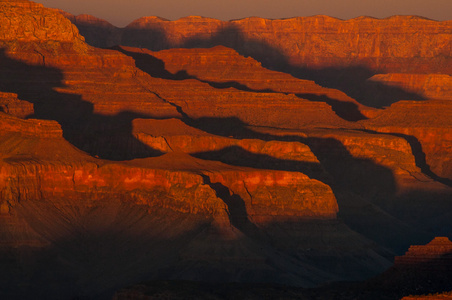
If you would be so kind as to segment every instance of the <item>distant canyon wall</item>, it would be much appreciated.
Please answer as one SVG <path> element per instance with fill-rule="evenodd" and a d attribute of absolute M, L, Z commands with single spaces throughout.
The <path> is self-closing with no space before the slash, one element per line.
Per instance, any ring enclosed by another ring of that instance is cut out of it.
<path fill-rule="evenodd" d="M 452 74 L 452 21 L 436 21 L 414 16 L 396 16 L 384 19 L 378 19 L 363 17 L 347 20 L 341 20 L 326 16 L 301 17 L 286 19 L 272 20 L 254 17 L 230 21 L 222 21 L 214 19 L 194 16 L 171 21 L 156 17 L 144 17 L 134 21 L 124 28 L 117 28 L 105 21 L 88 15 L 74 16 L 64 13 L 78 28 L 89 44 L 102 47 L 110 47 L 118 44 L 157 50 L 172 48 L 198 48 L 222 45 L 235 49 L 242 55 L 251 56 L 261 62 L 264 66 L 278 69 L 297 68 L 302 72 L 328 68 L 356 68 L 355 72 L 426 73 L 437 73 Z"/>

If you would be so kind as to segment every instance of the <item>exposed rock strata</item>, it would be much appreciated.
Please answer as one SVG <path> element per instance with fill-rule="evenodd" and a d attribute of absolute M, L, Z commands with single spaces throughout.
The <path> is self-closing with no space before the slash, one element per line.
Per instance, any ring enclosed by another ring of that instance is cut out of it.
<path fill-rule="evenodd" d="M 390 133 L 404 137 L 412 144 L 415 154 L 418 158 L 420 167 L 424 168 L 423 171 L 430 175 L 430 171 L 440 177 L 446 178 L 450 180 L 452 176 L 451 150 L 452 144 L 452 109 L 451 102 L 447 100 L 431 100 L 427 101 L 402 101 L 394 104 L 377 117 L 364 123 L 366 128 L 381 132 Z"/>
<path fill-rule="evenodd" d="M 116 44 L 160 50 L 169 48 L 188 47 L 210 47 L 221 44 L 236 49 L 240 54 L 250 55 L 259 60 L 274 66 L 279 62 L 300 67 L 316 68 L 335 67 L 365 66 L 373 70 L 381 70 L 387 72 L 401 71 L 408 72 L 436 72 L 441 71 L 448 75 L 451 71 L 450 59 L 451 21 L 439 22 L 413 16 L 395 16 L 384 19 L 378 19 L 363 17 L 347 20 L 341 20 L 326 16 L 301 17 L 281 20 L 271 20 L 254 17 L 226 22 L 214 19 L 193 16 L 171 21 L 156 17 L 144 17 L 134 21 L 124 28 L 121 40 L 117 40 Z M 112 46 L 115 44 L 105 44 L 104 46 Z M 397 43 L 391 42 L 397 39 Z"/>
<path fill-rule="evenodd" d="M 374 82 L 383 83 L 390 86 L 399 87 L 406 91 L 415 93 L 427 99 L 452 100 L 452 76 L 445 74 L 429 74 L 392 73 L 388 74 L 379 74 L 374 76 L 369 79 L 370 82 Z M 405 100 L 412 100 L 410 99 L 402 99 Z"/>
<path fill-rule="evenodd" d="M 26 101 L 21 100 L 17 98 L 17 94 L 9 93 L 0 93 L 0 111 L 1 111 L 7 114 L 15 116 L 20 118 L 24 118 L 33 114 L 34 112 L 33 108 L 33 104 Z"/>
<path fill-rule="evenodd" d="M 362 105 L 339 90 L 324 88 L 308 80 L 302 80 L 281 72 L 271 71 L 262 67 L 261 63 L 250 57 L 245 58 L 232 49 L 221 46 L 205 49 L 174 49 L 155 52 L 144 49 L 125 47 L 119 48 L 125 53 L 135 57 L 138 65 L 146 63 L 153 76 L 178 79 L 193 78 L 209 83 L 213 87 L 223 88 L 232 87 L 246 91 L 261 92 L 270 92 L 290 94 L 294 94 L 301 98 L 307 99 L 311 101 L 324 102 L 331 105 L 336 114 L 347 120 L 354 121 L 375 115 L 377 110 Z M 146 53 L 149 57 L 146 62 Z"/>
<path fill-rule="evenodd" d="M 452 242 L 446 237 L 437 237 L 426 245 L 412 246 L 410 247 L 405 255 L 396 257 L 394 263 L 396 268 L 399 267 L 405 268 L 410 267 L 417 269 L 422 268 L 426 268 L 430 270 L 449 270 L 452 265 Z"/>
<path fill-rule="evenodd" d="M 95 296 L 141 280 L 162 278 L 213 281 L 269 282 L 309 287 L 336 280 L 358 280 L 380 273 L 390 265 L 389 259 L 403 247 L 450 228 L 450 189 L 427 175 L 410 140 L 383 129 L 389 124 L 399 128 L 423 128 L 428 118 L 406 124 L 390 113 L 397 110 L 397 104 L 383 112 L 365 107 L 338 90 L 326 89 L 312 82 L 262 68 L 256 60 L 242 57 L 232 50 L 222 47 L 206 50 L 175 50 L 156 53 L 137 49 L 100 50 L 86 45 L 70 22 L 54 11 L 23 1 L 2 2 L 1 20 L 6 24 L 14 16 L 14 27 L 1 27 L 0 73 L 2 97 L 0 117 L 0 178 L 1 290 L 8 297 L 58 299 Z M 412 110 L 413 117 L 423 116 L 424 108 L 439 115 L 429 128 L 438 127 L 447 136 L 449 113 L 445 101 L 418 102 L 421 108 Z M 359 121 L 338 113 L 324 97 L 351 105 L 371 119 Z M 184 30 L 196 32 L 190 25 L 194 22 L 207 28 L 218 21 L 199 18 L 189 18 L 167 23 L 189 25 Z M 252 18 L 234 22 L 250 28 L 287 23 Z M 340 21 L 315 16 L 301 21 L 315 28 Z M 250 49 L 265 53 L 268 49 L 254 44 Z M 436 151 L 444 157 L 449 151 L 447 147 Z M 55 22 L 62 33 L 46 22 Z M 237 34 L 231 29 L 225 38 Z M 10 35 L 10 31 L 17 35 L 18 42 Z M 168 21 L 153 20 L 157 25 Z M 402 57 L 411 59 L 410 52 Z M 212 66 L 212 76 L 206 72 Z"/>

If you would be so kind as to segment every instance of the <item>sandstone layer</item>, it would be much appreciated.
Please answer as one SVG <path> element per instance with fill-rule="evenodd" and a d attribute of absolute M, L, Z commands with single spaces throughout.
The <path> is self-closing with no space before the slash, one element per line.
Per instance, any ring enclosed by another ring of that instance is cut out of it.
<path fill-rule="evenodd" d="M 366 17 L 344 20 L 319 15 L 310 17 L 300 17 L 281 20 L 271 20 L 255 17 L 229 21 L 193 16 L 171 21 L 157 17 L 144 17 L 134 21 L 124 28 L 113 28 L 103 20 L 84 16 L 68 16 L 80 29 L 87 38 L 88 43 L 98 46 L 109 47 L 116 45 L 131 46 L 156 50 L 175 48 L 208 48 L 221 45 L 234 49 L 242 55 L 252 57 L 269 68 L 290 73 L 299 78 L 314 80 L 324 86 L 339 89 L 363 104 L 380 108 L 391 104 L 398 100 L 423 99 L 423 93 L 418 94 L 419 89 L 408 89 L 379 80 L 369 84 L 368 79 L 380 73 L 431 74 L 441 73 L 447 76 L 452 72 L 450 59 L 451 21 L 439 22 L 415 16 L 395 16 L 384 19 L 377 19 Z M 76 18 L 90 20 L 80 22 Z M 106 40 L 101 46 L 98 42 Z"/>
<path fill-rule="evenodd" d="M 0 181 L 1 291 L 6 298 L 26 299 L 107 298 L 120 287 L 144 280 L 161 279 L 215 282 L 261 282 L 308 287 L 339 280 L 362 280 L 385 271 L 394 255 L 403 253 L 409 245 L 423 243 L 439 234 L 450 235 L 451 188 L 446 180 L 449 148 L 437 141 L 449 139 L 449 113 L 448 101 L 399 102 L 384 111 L 366 107 L 343 92 L 264 68 L 281 57 L 263 47 L 267 35 L 259 30 L 273 26 L 278 35 L 295 20 L 307 28 L 327 29 L 335 36 L 337 24 L 342 24 L 345 31 L 359 23 L 391 32 L 388 23 L 419 22 L 425 39 L 433 33 L 438 35 L 427 46 L 447 41 L 447 24 L 415 18 L 399 17 L 383 20 L 360 19 L 340 21 L 324 17 L 268 21 L 256 18 L 230 22 L 262 37 L 262 42 L 246 43 L 243 34 L 230 27 L 224 31 L 220 21 L 192 17 L 173 22 L 156 19 L 143 19 L 124 29 L 124 38 L 138 38 L 153 26 L 169 25 L 168 33 L 184 28 L 192 40 L 188 43 L 183 35 L 174 35 L 174 42 L 192 46 L 205 46 L 203 39 L 233 41 L 271 59 L 266 63 L 257 56 L 243 57 L 244 52 L 223 47 L 155 52 L 138 48 L 118 47 L 109 50 L 95 48 L 86 44 L 76 28 L 58 12 L 27 1 L 2 1 L 0 37 L 0 127 Z M 439 46 L 428 52 L 421 52 L 412 68 L 424 68 L 427 62 L 435 62 L 443 49 Z M 71 21 L 110 29 L 109 25 L 83 15 Z M 417 146 L 410 138 L 417 135 L 427 160 L 422 161 Z M 205 37 L 196 35 L 214 24 L 220 26 Z M 150 41 L 155 45 L 171 41 L 160 35 Z M 351 64 L 340 55 L 324 61 Z M 397 63 L 416 58 L 408 50 Z M 408 111 L 415 122 L 399 117 Z M 321 42 L 316 48 L 330 55 Z M 283 52 L 288 50 L 281 44 L 273 44 Z M 430 69 L 447 67 L 447 62 Z"/>
<path fill-rule="evenodd" d="M 451 21 L 441 22 L 413 16 L 395 16 L 384 19 L 377 19 L 366 17 L 344 20 L 319 15 L 310 17 L 302 17 L 279 20 L 272 20 L 255 17 L 229 21 L 225 21 L 195 16 L 187 17 L 172 21 L 156 17 L 144 17 L 134 21 L 123 29 L 122 38 L 102 46 L 107 47 L 120 44 L 128 46 L 141 47 L 157 50 L 185 47 L 211 47 L 219 44 L 236 49 L 239 53 L 252 56 L 263 62 L 273 64 L 280 62 L 301 67 L 319 68 L 360 65 L 375 70 L 411 72 L 425 70 L 431 71 L 432 66 L 436 67 L 435 71 L 446 70 L 445 74 L 449 74 L 451 70 L 450 59 Z M 98 19 L 97 24 L 105 23 Z M 391 42 L 397 39 L 397 43 Z"/>
<path fill-rule="evenodd" d="M 404 137 L 411 143 L 413 150 L 418 160 L 418 164 L 423 170 L 427 174 L 433 177 L 445 178 L 444 182 L 449 184 L 452 177 L 452 166 L 450 153 L 452 148 L 452 113 L 451 102 L 448 100 L 429 100 L 427 101 L 401 101 L 394 104 L 377 117 L 371 120 L 367 120 L 363 123 L 366 128 L 380 132 L 388 133 Z"/>

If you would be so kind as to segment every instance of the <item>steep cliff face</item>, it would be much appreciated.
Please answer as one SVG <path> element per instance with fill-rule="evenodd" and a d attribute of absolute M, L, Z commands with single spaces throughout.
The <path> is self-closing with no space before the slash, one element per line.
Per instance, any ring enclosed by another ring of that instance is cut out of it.
<path fill-rule="evenodd" d="M 450 100 L 429 100 L 427 101 L 401 101 L 394 104 L 374 119 L 364 121 L 365 127 L 376 131 L 397 134 L 406 138 L 413 145 L 413 150 L 418 158 L 419 166 L 428 174 L 432 172 L 440 177 L 452 179 L 452 172 L 450 156 L 452 127 L 452 114 Z"/>
<path fill-rule="evenodd" d="M 451 21 L 438 22 L 415 16 L 395 16 L 384 19 L 378 19 L 363 17 L 347 20 L 341 20 L 325 16 L 302 17 L 280 20 L 270 20 L 255 17 L 225 22 L 209 18 L 192 16 L 171 21 L 156 17 L 143 17 L 110 35 L 115 37 L 102 46 L 123 45 L 158 50 L 174 48 L 208 48 L 220 45 L 234 49 L 242 55 L 252 57 L 268 68 L 289 73 L 299 78 L 310 79 L 324 86 L 341 90 L 362 104 L 378 108 L 388 106 L 398 100 L 422 99 L 422 95 L 400 86 L 376 80 L 371 84 L 366 80 L 379 73 L 441 74 L 450 75 L 452 71 L 451 50 Z M 88 43 L 97 45 L 99 39 L 88 39 Z M 87 35 L 95 29 L 86 29 Z"/>
<path fill-rule="evenodd" d="M 1 23 L 16 25 L 2 29 L 0 56 L 0 236 L 1 288 L 8 296 L 24 299 L 37 297 L 52 299 L 93 297 L 141 280 L 163 278 L 208 281 L 269 282 L 309 287 L 335 280 L 359 280 L 379 273 L 390 266 L 389 258 L 411 244 L 420 243 L 432 235 L 450 229 L 451 190 L 423 165 L 411 140 L 389 127 L 434 132 L 447 141 L 449 113 L 446 101 L 435 100 L 408 104 L 400 102 L 385 110 L 367 108 L 339 90 L 321 87 L 313 82 L 266 69 L 254 58 L 246 58 L 226 47 L 207 49 L 182 49 L 157 52 L 127 47 L 103 50 L 88 46 L 70 23 L 58 13 L 26 1 L 2 1 Z M 144 33 L 149 26 L 168 24 L 171 30 L 184 30 L 191 39 L 201 29 L 211 31 L 205 37 L 216 41 L 225 38 L 259 53 L 269 53 L 267 48 L 256 42 L 247 45 L 234 28 L 221 29 L 221 21 L 192 17 L 173 22 L 146 18 L 127 29 L 131 39 Z M 293 20 L 323 30 L 343 21 L 314 16 L 314 18 L 270 21 L 254 18 L 231 22 L 257 36 L 272 25 L 280 35 Z M 433 151 L 447 157 L 448 147 L 441 148 L 435 138 L 426 137 L 421 143 L 435 146 Z M 408 109 L 414 123 L 397 119 Z M 79 22 L 100 25 L 98 20 L 81 16 Z M 437 116 L 428 128 L 429 117 L 423 117 L 426 112 Z M 160 35 L 151 42 L 169 42 Z M 174 42 L 185 39 L 184 35 L 174 36 Z M 188 45 L 204 45 L 202 41 L 192 41 Z M 220 33 L 210 30 L 214 23 Z"/>
<path fill-rule="evenodd" d="M 378 19 L 363 17 L 347 20 L 341 20 L 325 16 L 302 17 L 280 20 L 271 20 L 254 17 L 226 22 L 214 19 L 192 16 L 174 21 L 170 21 L 156 17 L 144 17 L 134 21 L 124 28 L 120 44 L 128 46 L 141 47 L 156 50 L 184 47 L 211 47 L 217 45 L 224 45 L 235 49 L 240 53 L 255 58 L 269 66 L 275 67 L 279 64 L 308 68 L 344 67 L 357 66 L 388 72 L 442 72 L 449 75 L 451 71 L 450 55 L 451 21 L 439 22 L 413 16 L 395 16 L 384 19 Z"/>
<path fill-rule="evenodd" d="M 5 41 L 19 42 L 23 41 L 27 42 L 31 41 L 40 43 L 53 41 L 63 43 L 70 43 L 83 42 L 84 38 L 79 33 L 76 27 L 59 14 L 55 13 L 48 9 L 43 7 L 43 5 L 29 1 L 7 1 L 1 0 L 0 6 L 2 8 L 1 15 L 2 20 L 7 18 L 10 21 L 4 23 L 0 32 L 0 40 Z M 26 9 L 30 14 L 22 14 Z"/>
<path fill-rule="evenodd" d="M 316 102 L 324 102 L 331 106 L 335 113 L 342 118 L 351 121 L 359 120 L 375 114 L 376 110 L 362 105 L 339 90 L 322 87 L 309 80 L 302 80 L 285 73 L 273 71 L 263 68 L 261 63 L 250 57 L 245 58 L 232 49 L 222 46 L 217 46 L 212 48 L 202 49 L 174 49 L 155 52 L 144 49 L 139 49 L 124 47 L 120 48 L 125 52 L 133 55 L 138 61 L 147 54 L 154 60 L 154 72 L 158 72 L 160 66 L 160 76 L 179 78 L 194 78 L 206 82 L 215 87 L 223 88 L 232 87 L 243 90 L 257 92 L 268 92 L 294 94 L 301 98 Z"/>
<path fill-rule="evenodd" d="M 78 15 L 76 16 L 61 10 L 56 9 L 54 10 L 58 12 L 70 20 L 79 30 L 81 35 L 88 41 L 90 45 L 97 47 L 111 47 L 120 44 L 122 30 L 114 26 L 105 20 L 86 14 Z"/>
<path fill-rule="evenodd" d="M 46 297 L 55 298 L 54 294 L 72 296 L 76 293 L 91 295 L 134 280 L 165 272 L 174 277 L 208 280 L 205 274 L 216 269 L 225 270 L 226 264 L 230 270 L 219 275 L 218 280 L 240 280 L 240 270 L 249 269 L 254 280 L 259 280 L 260 269 L 276 275 L 276 280 L 282 282 L 285 275 L 290 277 L 293 284 L 309 286 L 317 282 L 334 278 L 336 274 L 325 271 L 314 263 L 296 262 L 311 270 L 311 279 L 302 271 L 290 270 L 279 272 L 273 263 L 282 267 L 290 257 L 277 258 L 279 246 L 264 251 L 256 243 L 264 245 L 271 239 L 279 241 L 280 228 L 292 223 L 305 222 L 307 227 L 323 228 L 324 234 L 335 236 L 337 203 L 330 186 L 298 172 L 253 169 L 197 159 L 181 153 L 172 153 L 157 157 L 118 163 L 93 158 L 77 149 L 63 139 L 61 127 L 55 121 L 23 120 L 0 113 L 3 131 L 0 135 L 0 215 L 2 242 L 0 251 L 7 253 L 13 248 L 29 247 L 29 256 L 35 260 L 36 271 L 17 271 L 16 267 L 30 268 L 29 262 L 22 256 L 2 256 L 2 260 L 7 266 L 1 276 L 15 274 L 2 289 L 9 295 L 28 297 L 37 292 Z M 41 280 L 26 281 L 24 273 L 42 274 L 60 268 L 70 268 L 62 273 L 81 279 L 74 288 L 49 275 L 52 282 L 58 282 L 62 289 L 41 290 Z M 367 249 L 368 242 L 345 227 L 339 231 L 361 244 L 340 252 L 346 257 L 363 256 L 361 249 Z M 129 251 L 142 256 L 139 267 L 134 270 L 131 278 L 127 269 L 138 262 L 131 257 L 118 264 L 115 257 Z M 303 234 L 310 247 L 319 248 L 318 255 L 331 256 L 330 252 L 321 250 L 323 244 L 297 228 L 291 234 Z M 92 279 L 95 268 L 106 265 L 115 265 L 108 273 L 109 282 Z M 66 261 L 46 260 L 47 267 L 42 269 L 46 250 L 64 257 Z M 388 262 L 376 254 L 379 260 L 365 268 L 381 270 Z M 21 282 L 27 282 L 28 287 L 19 293 L 14 287 Z M 71 264 L 77 264 L 83 268 L 70 269 Z M 160 263 L 154 263 L 154 255 L 158 255 Z M 106 246 L 95 246 L 103 240 Z M 73 252 L 81 250 L 75 257 Z"/>

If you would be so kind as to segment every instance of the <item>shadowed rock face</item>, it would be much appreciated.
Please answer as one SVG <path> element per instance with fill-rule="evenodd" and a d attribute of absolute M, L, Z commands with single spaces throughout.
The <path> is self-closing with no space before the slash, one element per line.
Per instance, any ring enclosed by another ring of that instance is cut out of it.
<path fill-rule="evenodd" d="M 452 68 L 450 57 L 451 21 L 440 22 L 412 16 L 395 16 L 384 19 L 378 19 L 363 17 L 347 20 L 341 20 L 325 16 L 314 16 L 277 20 L 271 20 L 254 17 L 226 22 L 208 18 L 196 17 L 187 17 L 174 21 L 170 21 L 156 17 L 144 17 L 136 20 L 123 29 L 117 28 L 111 36 L 116 37 L 102 46 L 123 45 L 158 50 L 174 48 L 208 48 L 221 45 L 234 49 L 242 55 L 252 57 L 270 69 L 287 72 L 299 78 L 313 80 L 323 86 L 339 89 L 363 104 L 375 107 L 384 107 L 402 99 L 422 100 L 422 95 L 379 82 L 370 85 L 366 80 L 379 73 L 439 73 L 450 75 Z M 100 26 L 96 25 L 85 30 L 88 35 Z M 88 39 L 88 43 L 97 45 L 98 39 Z M 103 26 L 99 32 L 103 32 Z"/>
<path fill-rule="evenodd" d="M 420 265 L 434 271 L 442 269 L 442 270 L 446 270 L 450 269 L 451 265 L 451 259 L 450 254 L 452 251 L 452 242 L 446 237 L 437 237 L 426 245 L 420 246 L 416 245 L 410 247 L 405 255 L 395 258 L 395 267 L 412 267 L 416 268 L 416 265 Z M 431 263 L 428 262 L 435 261 L 435 264 Z"/>
<path fill-rule="evenodd" d="M 344 21 L 326 16 L 301 17 L 281 20 L 271 20 L 255 17 L 224 22 L 216 19 L 191 16 L 174 21 L 170 21 L 156 17 L 144 17 L 134 21 L 124 28 L 121 39 L 102 46 L 108 47 L 120 44 L 128 46 L 141 47 L 158 50 L 188 46 L 191 48 L 210 47 L 217 45 L 223 45 L 236 49 L 239 53 L 252 56 L 260 61 L 255 55 L 267 56 L 266 61 L 271 64 L 285 57 L 284 62 L 290 65 L 320 68 L 346 66 L 365 66 L 372 70 L 392 71 L 403 70 L 410 72 L 417 70 L 431 71 L 432 67 L 450 72 L 450 50 L 448 44 L 451 38 L 451 21 L 439 22 L 413 16 L 396 16 L 385 19 L 362 17 Z M 433 63 L 440 60 L 446 63 L 440 66 Z M 104 24 L 105 21 L 98 19 L 95 25 Z M 408 64 L 409 60 L 416 64 Z M 273 53 L 268 51 L 273 48 Z"/>
<path fill-rule="evenodd" d="M 390 73 L 388 74 L 379 74 L 374 76 L 369 79 L 370 82 L 379 82 L 398 87 L 410 92 L 418 94 L 427 99 L 448 100 L 452 100 L 452 78 L 450 75 L 442 74 L 419 74 L 405 73 L 407 74 L 399 73 Z M 404 99 L 408 101 L 412 99 Z"/>
<path fill-rule="evenodd" d="M 193 280 L 211 282 L 273 283 L 303 287 L 314 287 L 331 281 L 362 280 L 380 273 L 389 267 L 394 255 L 404 253 L 410 244 L 426 244 L 434 235 L 450 235 L 451 187 L 439 165 L 447 166 L 449 150 L 438 143 L 448 141 L 449 102 L 436 100 L 396 103 L 386 110 L 366 107 L 341 91 L 264 68 L 265 64 L 229 48 L 167 50 L 159 52 L 127 47 L 106 50 L 88 46 L 72 24 L 57 12 L 27 1 L 1 1 L 1 16 L 0 41 L 0 252 L 0 294 L 3 298 L 22 299 L 108 298 L 121 287 L 144 280 Z M 218 21 L 190 17 L 178 22 L 208 27 Z M 101 26 L 91 17 L 77 17 L 74 21 Z M 259 19 L 249 19 L 249 28 L 267 25 Z M 218 35 L 215 40 L 234 37 L 235 31 L 229 28 L 225 35 Z M 400 118 L 409 110 L 414 122 Z M 142 33 L 129 31 L 131 39 Z M 254 43 L 252 49 L 268 51 Z M 157 20 L 151 21 L 162 25 L 167 21 Z M 335 21 L 318 17 L 327 23 Z"/>
<path fill-rule="evenodd" d="M 381 275 L 362 283 L 345 283 L 329 285 L 319 288 L 307 289 L 275 285 L 208 283 L 200 283 L 185 281 L 150 281 L 124 288 L 115 294 L 114 299 L 151 299 L 158 296 L 164 295 L 171 298 L 186 297 L 190 295 L 205 299 L 223 299 L 227 297 L 235 297 L 251 299 L 258 299 L 265 297 L 291 299 L 328 299 L 334 296 L 337 299 L 401 299 L 405 300 L 420 299 L 447 299 L 451 297 L 450 271 L 452 243 L 445 237 L 437 237 L 426 245 L 411 246 L 405 255 L 396 257 L 394 266 Z"/>

